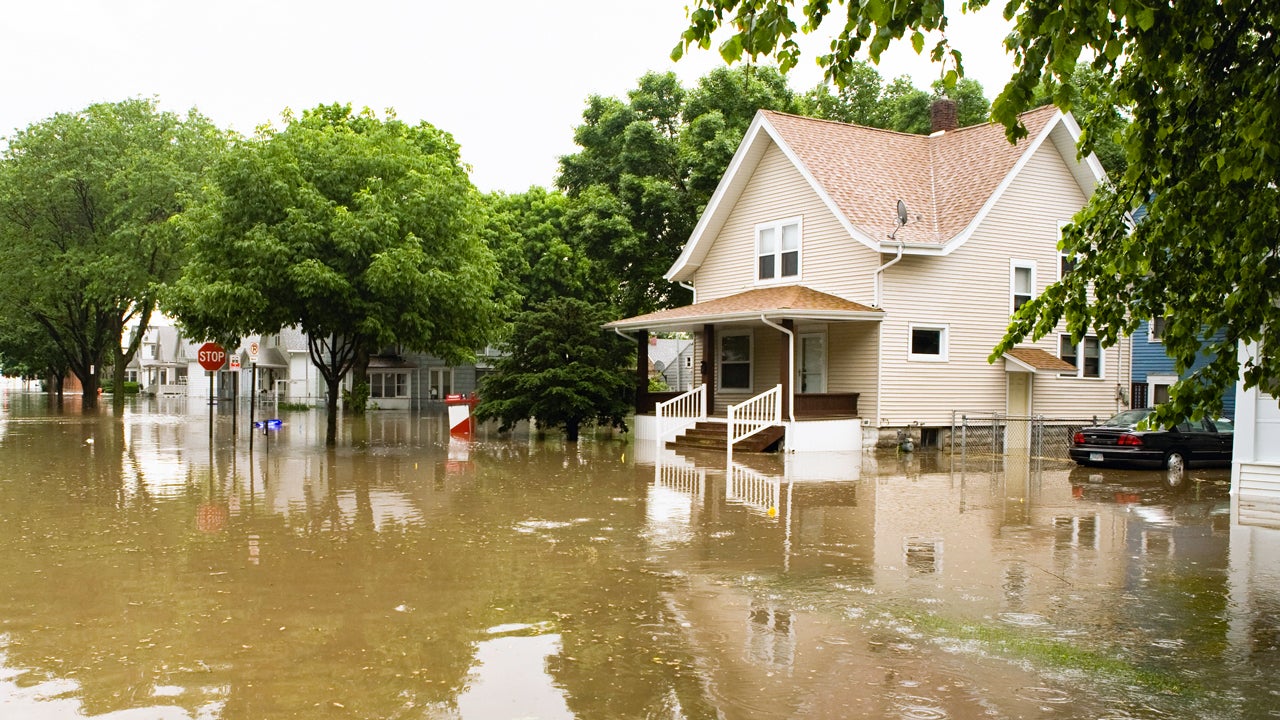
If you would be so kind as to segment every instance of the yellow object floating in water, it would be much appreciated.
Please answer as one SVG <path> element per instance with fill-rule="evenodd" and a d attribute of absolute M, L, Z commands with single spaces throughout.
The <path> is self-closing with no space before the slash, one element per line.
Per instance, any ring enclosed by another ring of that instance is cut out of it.
<path fill-rule="evenodd" d="M 770 507 L 767 512 L 769 517 L 776 517 L 778 513 L 777 507 Z"/>

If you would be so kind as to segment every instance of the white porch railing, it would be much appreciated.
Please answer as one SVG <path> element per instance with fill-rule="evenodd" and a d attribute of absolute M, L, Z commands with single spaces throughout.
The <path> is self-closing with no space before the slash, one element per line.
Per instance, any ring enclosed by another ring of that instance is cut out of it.
<path fill-rule="evenodd" d="M 780 384 L 771 389 L 739 404 L 729 406 L 727 410 L 728 414 L 727 439 L 728 445 L 728 459 L 732 462 L 733 448 L 734 444 L 771 426 L 780 425 L 782 421 L 781 409 L 782 385 Z"/>
<path fill-rule="evenodd" d="M 687 428 L 707 419 L 707 402 L 706 385 L 703 384 L 670 400 L 659 403 L 655 406 L 656 426 L 656 445 L 660 450 L 664 445 L 668 436 L 672 437 Z"/>

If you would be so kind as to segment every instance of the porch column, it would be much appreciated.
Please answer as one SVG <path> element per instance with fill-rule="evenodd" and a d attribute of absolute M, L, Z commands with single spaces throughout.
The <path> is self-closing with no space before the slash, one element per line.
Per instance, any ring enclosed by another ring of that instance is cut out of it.
<path fill-rule="evenodd" d="M 642 330 L 637 333 L 637 365 L 636 372 L 635 405 L 637 413 L 647 412 L 652 409 L 647 407 L 649 378 L 648 370 L 649 364 L 648 354 L 649 346 L 649 334 L 647 330 Z"/>
<path fill-rule="evenodd" d="M 716 357 L 715 348 L 715 335 L 714 324 L 705 324 L 703 330 L 703 345 L 701 369 L 701 379 L 706 387 L 706 399 L 708 412 L 714 416 L 715 361 Z"/>
<path fill-rule="evenodd" d="M 794 373 L 791 362 L 793 336 L 786 333 L 780 333 L 781 343 L 780 341 L 779 382 L 782 386 L 781 409 L 781 415 L 785 419 L 790 417 L 790 399 Z M 794 333 L 794 321 L 790 319 L 784 319 L 780 323 L 785 329 Z"/>

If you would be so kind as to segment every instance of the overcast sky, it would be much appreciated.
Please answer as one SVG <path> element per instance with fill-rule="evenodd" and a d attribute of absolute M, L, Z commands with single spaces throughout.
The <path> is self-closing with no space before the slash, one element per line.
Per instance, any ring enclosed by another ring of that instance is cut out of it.
<path fill-rule="evenodd" d="M 685 25 L 686 0 L 499 0 L 467 3 L 430 0 L 216 0 L 42 0 L 6 3 L 0 18 L 0 137 L 59 112 L 78 110 L 94 102 L 154 96 L 166 110 L 182 111 L 194 107 L 220 125 L 247 133 L 288 107 L 297 110 L 335 101 L 382 110 L 391 107 L 405 121 L 425 120 L 455 135 L 479 189 L 520 192 L 532 185 L 552 186 L 559 156 L 575 151 L 572 136 L 589 94 L 622 97 L 647 70 L 675 70 L 687 87 L 720 62 L 715 52 L 696 52 L 675 64 L 667 58 Z M 954 15 L 950 40 L 964 53 L 967 75 L 981 82 L 990 100 L 1012 73 L 1012 64 L 1000 45 L 1007 30 L 996 6 L 975 17 Z M 940 71 L 902 44 L 877 68 L 886 79 L 908 73 L 925 90 Z M 802 92 L 822 80 L 811 53 L 790 74 L 791 88 Z M 824 43 L 809 39 L 816 50 Z"/>

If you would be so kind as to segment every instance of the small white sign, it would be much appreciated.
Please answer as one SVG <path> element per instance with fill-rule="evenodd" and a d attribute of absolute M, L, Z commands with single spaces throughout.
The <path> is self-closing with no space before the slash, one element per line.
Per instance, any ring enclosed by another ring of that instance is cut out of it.
<path fill-rule="evenodd" d="M 250 342 L 248 348 L 248 353 L 251 359 L 256 361 L 256 359 L 259 353 L 259 342 Z"/>
<path fill-rule="evenodd" d="M 230 358 L 230 370 L 235 371 L 240 370 L 241 364 L 240 359 L 238 355 L 232 355 Z"/>

